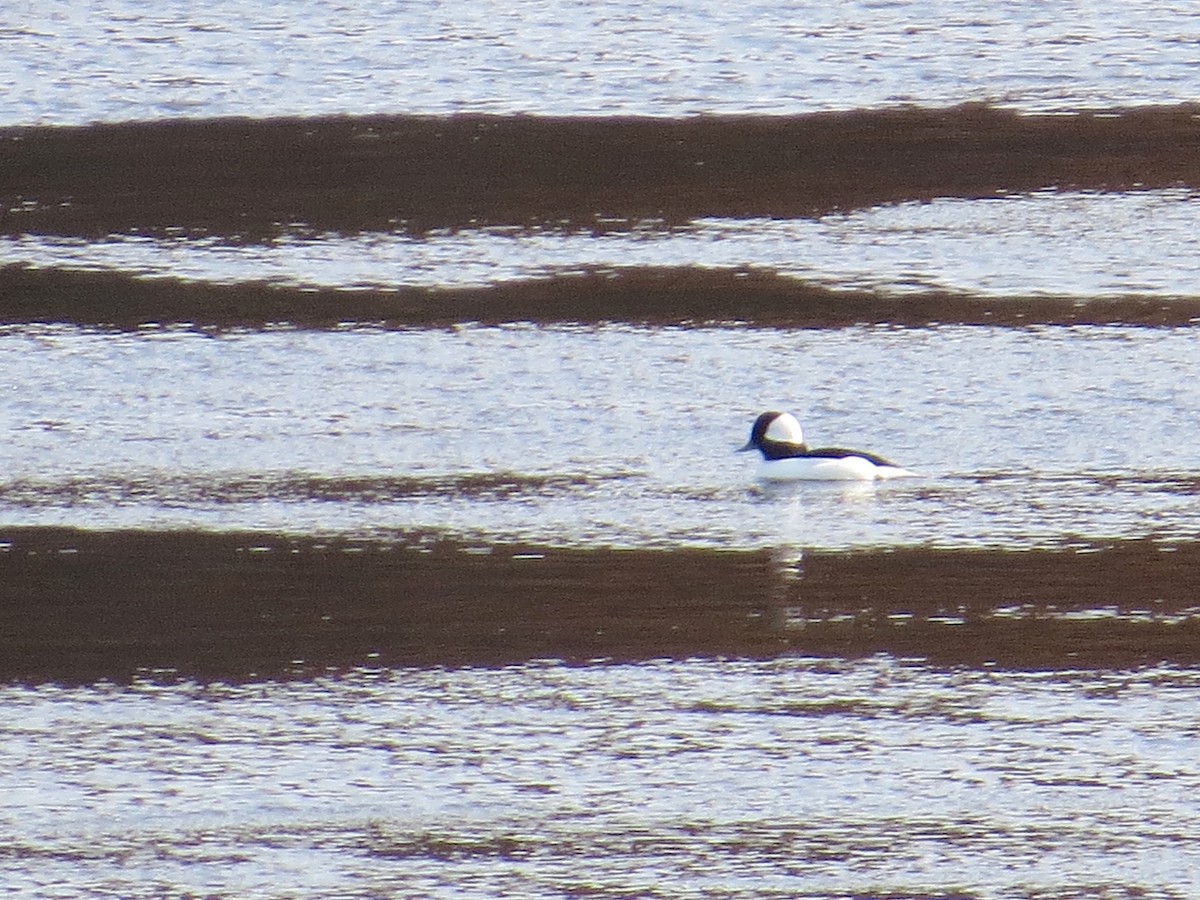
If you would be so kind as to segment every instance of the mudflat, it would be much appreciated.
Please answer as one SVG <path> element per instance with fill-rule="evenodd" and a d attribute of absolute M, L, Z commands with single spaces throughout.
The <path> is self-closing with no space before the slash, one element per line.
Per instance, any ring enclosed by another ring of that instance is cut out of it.
<path fill-rule="evenodd" d="M 36 268 L 0 265 L 0 320 L 8 324 L 64 323 L 121 329 L 150 324 L 184 323 L 199 328 L 259 328 L 280 323 L 303 328 L 337 328 L 353 322 L 383 328 L 438 327 L 465 322 L 481 323 L 594 324 L 617 322 L 650 325 L 728 325 L 777 328 L 839 328 L 863 323 L 919 327 L 954 324 L 1001 326 L 1122 324 L 1155 327 L 1184 327 L 1200 321 L 1200 297 L 1115 296 L 1089 299 L 1085 304 L 1073 297 L 993 297 L 937 291 L 896 296 L 862 290 L 838 290 L 768 272 L 680 267 L 610 269 L 460 288 L 401 286 L 391 289 L 311 289 L 259 282 L 216 284 L 176 278 L 145 279 L 128 273 Z"/>
<path fill-rule="evenodd" d="M 474 545 L 423 535 L 383 540 L 208 532 L 99 532 L 38 528 L 7 528 L 0 535 L 0 681 L 75 683 L 147 677 L 243 680 L 300 677 L 361 667 L 500 665 L 549 657 L 574 662 L 703 657 L 769 657 L 786 654 L 856 656 L 882 652 L 949 665 L 1049 668 L 1117 668 L 1164 662 L 1200 662 L 1200 548 L 1131 541 L 1088 550 L 1018 551 L 908 549 L 796 555 L 759 551 L 570 549 L 511 545 Z"/>
<path fill-rule="evenodd" d="M 74 235 L 95 238 L 112 233 L 160 233 L 172 230 L 253 238 L 299 224 L 319 231 L 408 230 L 550 223 L 594 227 L 604 219 L 684 222 L 696 217 L 799 217 L 904 200 L 984 196 L 1041 189 L 1132 190 L 1200 184 L 1200 107 L 1193 105 L 1088 111 L 1070 115 L 1030 115 L 974 104 L 942 109 L 902 108 L 780 116 L 701 116 L 675 119 L 512 116 L 378 116 L 275 119 L 193 119 L 67 127 L 0 128 L 0 232 Z"/>

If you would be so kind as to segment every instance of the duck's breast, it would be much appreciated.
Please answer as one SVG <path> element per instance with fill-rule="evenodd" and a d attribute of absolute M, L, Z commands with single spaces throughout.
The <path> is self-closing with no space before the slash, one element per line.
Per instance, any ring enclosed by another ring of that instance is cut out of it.
<path fill-rule="evenodd" d="M 864 458 L 856 456 L 840 457 L 799 457 L 762 461 L 758 469 L 758 478 L 765 481 L 832 480 L 874 480 L 879 477 L 882 469 L 890 469 L 895 467 L 879 467 Z"/>

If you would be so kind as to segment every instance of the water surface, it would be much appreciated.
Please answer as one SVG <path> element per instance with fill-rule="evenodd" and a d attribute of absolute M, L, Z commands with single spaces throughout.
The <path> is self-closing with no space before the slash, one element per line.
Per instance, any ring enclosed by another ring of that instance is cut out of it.
<path fill-rule="evenodd" d="M 1091 328 L 857 328 L 828 331 L 509 326 L 407 331 L 269 331 L 212 336 L 168 330 L 112 334 L 67 327 L 11 328 L 0 337 L 0 357 L 10 380 L 0 410 L 8 440 L 0 454 L 0 506 L 10 524 L 71 524 L 92 527 L 206 527 L 371 534 L 430 528 L 560 544 L 847 547 L 868 545 L 1029 546 L 1134 536 L 1173 541 L 1197 537 L 1195 454 L 1200 408 L 1186 375 L 1198 351 L 1191 329 Z M 804 485 L 778 490 L 755 486 L 753 458 L 735 453 L 759 410 L 789 408 L 802 419 L 811 442 L 873 449 L 920 472 L 923 477 L 878 485 Z"/>
<path fill-rule="evenodd" d="M 0 243 L 0 263 L 119 272 L 218 283 L 261 281 L 284 286 L 329 287 L 344 289 L 415 287 L 463 288 L 607 269 L 694 267 L 760 270 L 835 288 L 902 293 L 936 290 L 983 296 L 1026 297 L 1192 296 L 1200 279 L 1200 246 L 1193 238 L 1199 204 L 1193 191 L 1180 189 L 1126 193 L 1043 192 L 984 200 L 945 199 L 907 203 L 809 219 L 703 219 L 672 229 L 659 222 L 598 221 L 593 229 L 501 227 L 441 231 L 417 236 L 405 233 L 370 232 L 354 236 L 293 230 L 269 241 L 249 243 L 224 238 L 113 236 L 104 241 L 23 234 Z"/>
<path fill-rule="evenodd" d="M 304 2 L 283 7 L 230 0 L 201 7 L 172 1 L 148 7 L 125 0 L 107 0 L 84 8 L 66 4 L 17 6 L 0 15 L 0 80 L 12 85 L 0 102 L 1 123 L 73 123 L 186 116 L 309 115 L 351 112 L 602 114 L 784 113 L 914 103 L 941 105 L 980 99 L 1035 110 L 1194 101 L 1199 83 L 1192 48 L 1200 31 L 1196 10 L 1190 4 L 1040 5 L 985 2 L 801 3 L 759 2 L 732 8 L 720 1 L 656 6 L 616 1 L 583 8 L 560 1 L 501 8 L 464 1 L 437 4 Z"/>
<path fill-rule="evenodd" d="M 235 687 L 222 684 L 1 690 L 5 804 L 0 816 L 10 845 L 0 861 L 9 889 L 45 896 L 160 896 L 165 886 L 183 893 L 260 898 L 284 896 L 296 884 L 309 896 L 561 896 L 565 893 L 709 896 L 1187 897 L 1199 890 L 1200 847 L 1191 829 L 1200 782 L 1194 672 L 1158 667 L 1135 673 L 942 671 L 885 658 L 854 661 L 688 662 L 574 668 L 539 663 L 496 670 L 365 670 L 341 679 Z"/>

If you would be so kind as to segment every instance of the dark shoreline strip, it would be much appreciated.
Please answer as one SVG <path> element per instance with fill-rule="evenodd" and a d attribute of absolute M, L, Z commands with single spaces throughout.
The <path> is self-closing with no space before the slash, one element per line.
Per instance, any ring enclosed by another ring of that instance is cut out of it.
<path fill-rule="evenodd" d="M 252 237 L 272 234 L 293 222 L 334 231 L 425 229 L 488 224 L 576 223 L 590 226 L 603 217 L 684 222 L 697 217 L 798 217 L 903 200 L 951 196 L 968 198 L 1041 189 L 1127 190 L 1185 185 L 1200 188 L 1200 106 L 1190 105 L 1083 112 L 1073 115 L 1023 115 L 978 104 L 943 109 L 900 108 L 780 117 L 611 118 L 496 116 L 180 120 L 67 127 L 0 128 L 0 232 L 101 236 L 111 233 L 161 233 L 167 229 Z"/>
<path fill-rule="evenodd" d="M 306 328 L 332 328 L 352 323 L 387 328 L 441 327 L 466 322 L 493 324 L 517 322 L 590 324 L 612 322 L 653 325 L 737 325 L 779 328 L 837 328 L 869 323 L 921 327 L 933 324 L 974 324 L 999 326 L 1120 324 L 1153 327 L 1191 326 L 1200 321 L 1200 297 L 1116 297 L 1081 301 L 1075 297 L 990 298 L 934 292 L 892 296 L 864 291 L 843 291 L 762 271 L 694 268 L 635 268 L 586 272 L 475 288 L 371 290 L 312 290 L 260 283 L 222 285 L 162 278 L 146 279 L 120 273 L 44 269 L 0 265 L 0 324 L 62 323 L 123 329 L 149 324 L 186 324 L 201 328 L 259 328 L 277 323 Z"/>
<path fill-rule="evenodd" d="M 1166 550 L 1148 542 L 1118 543 L 1092 553 L 910 550 L 809 554 L 798 581 L 762 551 L 557 549 L 506 545 L 475 547 L 413 534 L 398 542 L 192 532 L 89 532 L 66 529 L 0 528 L 0 681 L 82 683 L 150 676 L 234 681 L 302 677 L 360 666 L 499 665 L 549 657 L 573 662 L 726 656 L 763 658 L 786 654 L 854 656 L 883 652 L 948 665 L 996 665 L 1026 668 L 1120 668 L 1159 663 L 1200 664 L 1200 544 Z"/>

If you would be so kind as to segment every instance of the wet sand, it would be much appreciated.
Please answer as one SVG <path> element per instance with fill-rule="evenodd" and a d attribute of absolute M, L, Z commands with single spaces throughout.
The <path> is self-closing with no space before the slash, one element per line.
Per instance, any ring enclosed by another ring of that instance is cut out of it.
<path fill-rule="evenodd" d="M 590 228 L 600 219 L 684 221 L 697 217 L 799 217 L 890 202 L 939 197 L 979 197 L 1041 189 L 1127 190 L 1200 184 L 1200 108 L 1194 105 L 1086 112 L 1075 115 L 1023 115 L 976 104 L 944 109 L 900 108 L 778 117 L 578 118 L 472 116 L 185 120 L 69 127 L 0 128 L 0 232 L 100 236 L 115 232 L 158 234 L 173 229 L 254 239 L 298 222 L 318 230 L 340 231 L 450 228 L 491 224 L 575 223 Z"/>
<path fill-rule="evenodd" d="M 1200 323 L 1200 297 L 1116 297 L 1087 300 L 1068 297 L 995 298 L 936 292 L 896 296 L 866 291 L 836 290 L 767 272 L 693 267 L 615 269 L 466 288 L 403 287 L 393 290 L 313 290 L 262 283 L 210 284 L 171 278 L 144 279 L 120 273 L 37 269 L 14 265 L 0 267 L 0 321 L 7 324 L 64 323 L 121 329 L 150 324 L 185 324 L 199 328 L 259 328 L 277 323 L 306 328 L 331 328 L 354 322 L 384 328 L 435 327 L 467 322 L 489 324 L 528 322 L 541 324 L 618 322 L 651 325 L 730 325 L 779 328 L 838 328 L 864 323 L 923 327 L 938 323 L 998 326 L 1124 324 L 1154 327 L 1177 327 Z"/>
<path fill-rule="evenodd" d="M 106 532 L 9 528 L 0 534 L 0 681 L 81 683 L 141 676 L 233 681 L 295 677 L 359 667 L 497 665 L 550 657 L 574 662 L 702 657 L 857 656 L 882 652 L 948 665 L 1048 668 L 1122 668 L 1162 662 L 1200 663 L 1200 546 L 1185 545 L 1169 551 L 1148 542 L 1119 543 L 1092 551 L 871 551 L 807 555 L 800 578 L 763 551 L 557 549 L 507 545 L 473 546 L 416 534 L 394 541 L 189 532 Z"/>

